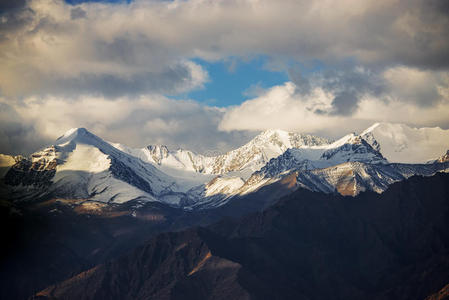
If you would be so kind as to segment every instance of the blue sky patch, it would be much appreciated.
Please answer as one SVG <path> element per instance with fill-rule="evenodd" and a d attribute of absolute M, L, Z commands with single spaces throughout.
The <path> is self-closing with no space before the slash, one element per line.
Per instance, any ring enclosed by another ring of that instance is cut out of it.
<path fill-rule="evenodd" d="M 206 83 L 204 89 L 196 90 L 179 97 L 187 97 L 210 105 L 222 107 L 233 105 L 237 105 L 250 98 L 254 97 L 258 90 L 269 88 L 273 86 L 282 84 L 288 80 L 288 73 L 281 71 L 274 71 L 270 70 L 265 67 L 266 59 L 262 57 L 258 57 L 249 61 L 246 61 L 229 59 L 225 61 L 209 62 L 197 59 L 194 61 L 202 66 L 209 74 L 210 81 Z"/>

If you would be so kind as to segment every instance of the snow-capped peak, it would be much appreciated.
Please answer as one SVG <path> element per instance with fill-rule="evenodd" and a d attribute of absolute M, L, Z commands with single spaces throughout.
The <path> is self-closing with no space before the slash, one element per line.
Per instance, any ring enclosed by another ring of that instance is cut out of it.
<path fill-rule="evenodd" d="M 89 132 L 87 129 L 83 128 L 72 128 L 66 132 L 56 140 L 56 145 L 59 146 L 64 146 L 71 142 L 78 143 L 90 144 L 105 143 L 102 139 L 95 135 Z"/>
<path fill-rule="evenodd" d="M 345 144 L 353 144 L 359 142 L 360 138 L 359 136 L 354 133 L 351 133 L 344 136 L 326 147 L 330 149 L 331 149 L 339 147 Z"/>
<path fill-rule="evenodd" d="M 85 133 L 88 132 L 87 129 L 83 128 L 79 127 L 81 128 L 72 128 L 68 130 L 61 136 L 57 139 L 57 141 L 62 140 L 68 139 L 72 139 L 80 134 L 80 135 Z"/>
<path fill-rule="evenodd" d="M 160 165 L 163 159 L 167 158 L 169 155 L 169 150 L 167 146 L 163 145 L 149 145 L 145 148 L 149 151 L 149 153 L 155 162 Z"/>
<path fill-rule="evenodd" d="M 449 162 L 449 149 L 445 154 L 438 158 L 437 162 L 443 163 L 444 162 Z"/>
<path fill-rule="evenodd" d="M 288 139 L 289 132 L 279 129 L 268 129 L 263 131 L 257 136 L 262 137 L 266 137 L 268 138 L 272 136 L 277 136 L 281 138 L 285 138 Z"/>
<path fill-rule="evenodd" d="M 245 145 L 240 148 L 242 148 L 248 145 L 260 146 L 265 147 L 270 144 L 276 145 L 279 147 L 287 149 L 292 148 L 318 146 L 329 144 L 331 142 L 327 139 L 307 134 L 303 134 L 294 132 L 288 132 L 283 130 L 277 129 L 270 129 L 262 132 L 249 142 Z"/>

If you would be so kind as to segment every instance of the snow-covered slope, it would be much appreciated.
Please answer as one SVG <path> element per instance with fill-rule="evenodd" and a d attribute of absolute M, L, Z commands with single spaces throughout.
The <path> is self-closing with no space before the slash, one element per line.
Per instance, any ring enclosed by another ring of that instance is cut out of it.
<path fill-rule="evenodd" d="M 271 159 L 280 155 L 290 148 L 307 148 L 317 146 L 329 145 L 329 140 L 314 136 L 288 132 L 280 130 L 266 130 L 244 145 L 223 155 L 211 156 L 205 156 L 197 154 L 191 151 L 182 149 L 171 151 L 165 146 L 161 145 L 151 145 L 141 149 L 132 149 L 120 144 L 111 144 L 116 148 L 141 159 L 144 161 L 157 164 L 161 170 L 171 175 L 175 174 L 180 170 L 216 175 L 234 172 L 237 176 L 245 178 L 261 168 Z"/>
<path fill-rule="evenodd" d="M 16 160 L 14 156 L 0 154 L 0 178 L 4 178 L 3 177 L 6 173 L 10 167 L 16 163 Z"/>
<path fill-rule="evenodd" d="M 191 189 L 183 200 L 182 205 L 187 210 L 198 209 L 215 208 L 227 203 L 229 199 L 237 194 L 239 190 L 244 184 L 244 180 L 238 177 L 220 176 L 222 175 L 216 177 L 207 183 Z"/>
<path fill-rule="evenodd" d="M 296 178 L 294 184 L 322 192 L 338 192 L 352 196 L 364 190 L 383 191 L 389 184 L 416 174 L 431 175 L 438 171 L 447 171 L 447 155 L 440 156 L 448 150 L 448 131 L 437 128 L 416 129 L 397 124 L 377 123 L 358 135 L 351 133 L 332 143 L 325 139 L 313 136 L 276 130 L 264 131 L 246 144 L 222 155 L 206 156 L 182 149 L 171 151 L 166 146 L 153 145 L 140 149 L 130 148 L 124 145 L 107 142 L 82 128 L 71 129 L 59 138 L 54 145 L 32 154 L 29 158 L 0 156 L 0 168 L 6 172 L 4 183 L 10 187 L 17 199 L 33 199 L 45 197 L 78 199 L 112 203 L 121 203 L 136 199 L 144 201 L 157 201 L 186 209 L 198 209 L 218 207 L 228 202 L 232 197 L 253 192 L 264 186 L 289 178 Z M 390 163 L 400 161 L 419 161 L 426 162 L 433 158 L 432 163 L 419 165 Z"/>
<path fill-rule="evenodd" d="M 297 178 L 299 186 L 311 189 L 311 190 L 329 193 L 335 191 L 343 195 L 347 195 L 354 196 L 363 191 L 370 190 L 380 193 L 386 190 L 390 184 L 410 177 L 414 175 L 431 176 L 440 171 L 445 172 L 449 172 L 449 163 L 435 164 L 368 164 L 361 162 L 348 162 L 331 167 L 303 172 L 298 172 Z"/>
<path fill-rule="evenodd" d="M 376 123 L 361 133 L 361 136 L 375 149 L 380 151 L 385 158 L 391 162 L 412 163 L 424 163 L 436 159 L 449 148 L 449 130 L 445 130 L 438 127 L 432 128 L 413 128 L 403 124 L 380 123 Z"/>
<path fill-rule="evenodd" d="M 293 172 L 297 172 L 297 185 L 317 191 L 326 192 L 337 192 L 347 195 L 355 195 L 364 190 L 372 190 L 378 192 L 382 192 L 392 183 L 414 175 L 432 175 L 439 171 L 447 171 L 448 166 L 444 164 L 390 164 L 380 152 L 381 148 L 372 135 L 367 135 L 368 130 L 361 135 L 349 134 L 329 145 L 325 145 L 308 148 L 290 149 L 281 155 L 272 159 L 259 171 L 254 172 L 237 193 L 242 194 L 248 194 L 265 186 L 281 180 Z M 444 155 L 438 162 L 443 162 Z"/>
<path fill-rule="evenodd" d="M 281 155 L 272 159 L 259 171 L 253 173 L 249 181 L 255 183 L 260 180 L 268 178 L 275 178 L 288 171 L 297 170 L 303 171 L 324 168 L 346 162 L 361 162 L 373 164 L 384 164 L 389 163 L 384 157 L 362 138 L 352 133 L 345 136 L 331 144 L 318 146 L 307 148 L 295 148 L 289 149 Z"/>
<path fill-rule="evenodd" d="M 386 190 L 390 184 L 400 181 L 415 175 L 431 176 L 438 172 L 449 172 L 449 163 L 419 164 L 371 164 L 362 162 L 352 161 L 321 168 L 306 168 L 287 171 L 274 177 L 262 177 L 252 176 L 238 191 L 238 195 L 245 195 L 264 187 L 282 180 L 287 177 L 291 178 L 294 173 L 296 187 L 303 187 L 317 192 L 332 193 L 336 192 L 345 195 L 355 196 L 361 192 L 369 190 L 380 193 Z"/>
<path fill-rule="evenodd" d="M 128 154 L 124 153 L 83 128 L 76 128 L 68 131 L 56 141 L 56 145 L 44 149 L 31 155 L 29 160 L 25 159 L 12 167 L 5 180 L 12 185 L 25 186 L 36 185 L 36 177 L 46 177 L 40 184 L 48 194 L 54 197 L 64 197 L 83 198 L 87 200 L 120 203 L 139 198 L 170 203 L 179 202 L 183 193 L 198 183 L 187 180 L 177 180 L 159 170 L 154 166 Z"/>

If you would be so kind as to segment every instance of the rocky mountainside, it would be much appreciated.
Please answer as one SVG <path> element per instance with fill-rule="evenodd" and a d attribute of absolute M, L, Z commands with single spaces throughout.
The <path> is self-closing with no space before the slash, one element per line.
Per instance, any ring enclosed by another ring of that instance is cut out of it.
<path fill-rule="evenodd" d="M 436 162 L 440 162 L 441 163 L 445 162 L 449 162 L 449 149 L 446 153 L 439 158 L 438 159 Z"/>
<path fill-rule="evenodd" d="M 161 202 L 172 206 L 190 210 L 215 208 L 225 204 L 232 198 L 254 192 L 262 187 L 280 180 L 293 172 L 297 173 L 295 186 L 328 193 L 337 192 L 347 195 L 355 195 L 367 189 L 382 192 L 390 184 L 415 174 L 428 175 L 448 169 L 441 159 L 433 162 L 432 173 L 424 164 L 406 168 L 407 174 L 396 164 L 391 165 L 383 153 L 391 156 L 392 143 L 401 140 L 411 144 L 403 151 L 428 152 L 429 145 L 444 144 L 446 131 L 439 129 L 414 130 L 401 124 L 374 124 L 360 135 L 349 134 L 332 143 L 327 140 L 313 136 L 276 130 L 267 130 L 240 148 L 219 156 L 203 156 L 187 150 L 170 151 L 166 146 L 151 146 L 141 149 L 132 149 L 122 145 L 107 142 L 82 128 L 72 129 L 59 138 L 54 145 L 33 154 L 28 158 L 3 156 L 5 178 L 0 193 L 4 198 L 25 200 L 64 198 L 106 203 L 122 203 L 133 200 Z M 431 140 L 437 138 L 443 136 L 443 140 Z M 388 140 L 386 135 L 394 137 Z"/>
<path fill-rule="evenodd" d="M 6 223 L 1 234 L 7 237 L 4 257 L 8 257 L 7 263 L 0 261 L 1 299 L 23 299 L 46 286 L 63 280 L 92 266 L 118 256 L 138 245 L 157 233 L 210 224 L 224 217 L 236 217 L 266 209 L 276 203 L 280 197 L 289 195 L 299 188 L 305 188 L 312 191 L 355 196 L 364 191 L 383 192 L 392 184 L 417 174 L 429 176 L 441 171 L 448 172 L 449 166 L 442 158 L 426 164 L 405 164 L 388 161 L 382 151 L 384 145 L 365 135 L 350 134 L 332 143 L 316 137 L 273 130 L 264 132 L 242 147 L 221 156 L 202 156 L 186 150 L 173 151 L 161 146 L 147 147 L 145 152 L 106 142 L 83 128 L 69 130 L 52 145 L 27 157 L 0 155 L 0 169 L 5 176 L 0 182 L 0 211 Z M 427 138 L 416 145 L 435 142 Z"/>
<path fill-rule="evenodd" d="M 82 128 L 78 128 L 68 132 L 57 140 L 56 144 L 33 154 L 28 158 L 23 158 L 11 167 L 4 180 L 7 185 L 17 187 L 15 191 L 22 190 L 16 197 L 25 198 L 74 198 L 107 203 L 122 203 L 141 198 L 150 201 L 160 201 L 164 202 L 179 201 L 176 197 L 194 186 L 198 184 L 196 181 L 178 180 L 166 174 L 153 165 L 117 149 L 93 134 Z"/>
<path fill-rule="evenodd" d="M 66 281 L 49 287 L 35 295 L 43 299 L 396 299 L 431 299 L 449 283 L 449 174 L 438 174 L 431 177 L 415 177 L 393 184 L 382 194 L 367 192 L 354 197 L 317 193 L 302 189 L 284 198 L 277 204 L 263 212 L 251 215 L 239 220 L 226 220 L 209 227 L 159 235 L 127 255 L 79 274 Z"/>
<path fill-rule="evenodd" d="M 239 190 L 239 194 L 248 194 L 261 187 L 294 175 L 296 186 L 310 189 L 314 191 L 329 193 L 337 192 L 343 195 L 356 195 L 362 191 L 371 190 L 379 193 L 384 191 L 389 185 L 397 181 L 403 180 L 413 175 L 422 175 L 429 176 L 441 171 L 448 172 L 449 164 L 440 159 L 433 163 L 423 164 L 411 164 L 391 163 L 385 159 L 380 151 L 380 146 L 374 139 L 368 139 L 370 143 L 366 140 L 367 136 L 365 131 L 364 136 L 360 135 L 350 134 L 329 145 L 307 148 L 289 149 L 281 155 L 272 159 L 259 171 L 254 172 L 251 176 Z"/>
<path fill-rule="evenodd" d="M 267 130 L 258 135 L 246 144 L 236 149 L 221 155 L 211 156 L 200 155 L 188 150 L 179 149 L 171 152 L 165 145 L 151 145 L 141 149 L 132 149 L 120 144 L 111 144 L 125 152 L 133 155 L 147 162 L 154 163 L 161 167 L 165 171 L 170 173 L 171 169 L 192 171 L 207 174 L 213 174 L 218 175 L 232 172 L 236 172 L 242 177 L 246 177 L 253 172 L 260 169 L 264 165 L 272 158 L 276 157 L 291 148 L 299 148 L 328 145 L 331 142 L 327 139 L 305 134 L 293 133 L 280 130 Z"/>

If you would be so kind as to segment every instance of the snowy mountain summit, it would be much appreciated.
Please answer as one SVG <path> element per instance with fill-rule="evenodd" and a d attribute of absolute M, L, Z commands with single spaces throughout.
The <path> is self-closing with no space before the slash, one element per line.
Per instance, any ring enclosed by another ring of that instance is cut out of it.
<path fill-rule="evenodd" d="M 246 177 L 250 176 L 253 172 L 258 170 L 263 166 L 271 159 L 276 157 L 283 153 L 288 149 L 292 148 L 309 147 L 327 145 L 331 142 L 328 139 L 315 136 L 288 132 L 280 130 L 266 130 L 258 135 L 246 144 L 236 149 L 221 155 L 213 156 L 206 156 L 197 154 L 192 151 L 179 149 L 174 151 L 169 150 L 165 145 L 150 145 L 141 149 L 133 149 L 120 144 L 112 144 L 117 148 L 150 163 L 155 163 L 168 173 L 172 174 L 180 170 L 198 172 L 198 173 L 219 175 L 234 172 L 238 172 L 239 176 Z"/>
<path fill-rule="evenodd" d="M 353 196 L 366 189 L 382 192 L 390 184 L 415 174 L 430 175 L 439 171 L 448 171 L 447 152 L 449 148 L 449 131 L 438 128 L 412 128 L 402 124 L 376 123 L 358 135 L 351 133 L 334 142 L 327 139 L 307 134 L 293 133 L 280 130 L 266 130 L 241 147 L 221 155 L 209 156 L 182 149 L 172 150 L 162 145 L 151 145 L 138 149 L 105 141 L 82 127 L 71 129 L 56 140 L 55 144 L 34 153 L 29 158 L 2 156 L 5 187 L 4 192 L 21 199 L 47 199 L 58 198 L 105 203 L 124 203 L 132 200 L 145 201 L 158 201 L 173 206 L 189 209 L 203 209 L 224 205 L 234 197 L 254 192 L 265 186 L 278 182 L 287 182 L 290 189 L 301 187 L 329 193 L 336 192 Z"/>

